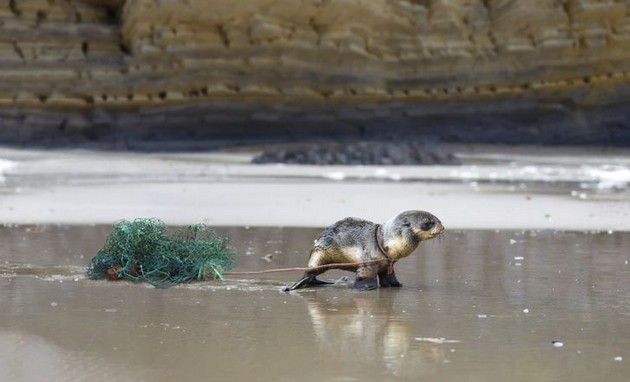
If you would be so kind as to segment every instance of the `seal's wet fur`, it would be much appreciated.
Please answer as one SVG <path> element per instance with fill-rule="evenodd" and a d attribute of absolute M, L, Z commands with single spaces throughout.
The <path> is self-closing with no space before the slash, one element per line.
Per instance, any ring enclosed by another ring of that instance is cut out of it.
<path fill-rule="evenodd" d="M 336 268 L 356 272 L 356 278 L 353 287 L 357 289 L 375 289 L 380 283 L 381 287 L 401 287 L 393 269 L 393 264 L 398 260 L 411 254 L 421 241 L 430 239 L 442 233 L 444 228 L 439 219 L 429 212 L 412 210 L 404 212 L 391 219 L 379 228 L 379 224 L 357 218 L 345 218 L 324 229 L 321 235 L 315 242 L 310 254 L 308 267 L 312 268 L 329 264 L 354 263 L 372 261 L 371 263 L 351 266 L 340 266 Z M 314 269 L 306 272 L 303 278 L 291 285 L 284 288 L 285 291 L 331 283 L 315 278 L 327 269 Z"/>

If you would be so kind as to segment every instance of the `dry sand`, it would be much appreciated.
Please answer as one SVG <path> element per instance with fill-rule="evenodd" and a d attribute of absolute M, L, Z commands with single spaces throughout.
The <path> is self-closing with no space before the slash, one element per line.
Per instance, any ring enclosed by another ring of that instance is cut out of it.
<path fill-rule="evenodd" d="M 51 151 L 0 149 L 0 222 L 5 224 L 44 223 L 78 224 L 109 223 L 123 218 L 156 217 L 176 226 L 200 222 L 220 226 L 324 226 L 348 215 L 382 221 L 403 210 L 420 209 L 431 211 L 442 219 L 447 228 L 468 229 L 541 229 L 630 231 L 630 151 L 624 150 L 519 148 L 478 146 L 453 148 L 464 165 L 460 166 L 433 166 L 383 167 L 248 165 L 252 152 L 164 154 L 117 153 L 96 151 L 68 150 Z"/>

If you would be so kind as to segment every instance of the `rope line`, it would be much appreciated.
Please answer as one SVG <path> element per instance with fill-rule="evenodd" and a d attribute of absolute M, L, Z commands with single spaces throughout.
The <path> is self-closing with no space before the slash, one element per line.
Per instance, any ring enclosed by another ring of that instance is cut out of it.
<path fill-rule="evenodd" d="M 283 268 L 270 269 L 258 271 L 230 271 L 222 272 L 223 275 L 244 275 L 255 274 L 274 273 L 296 271 L 315 271 L 323 269 L 341 269 L 347 267 L 351 267 L 382 262 L 388 260 L 382 259 L 377 260 L 371 260 L 360 262 L 341 263 L 327 264 L 314 267 L 305 267 Z"/>

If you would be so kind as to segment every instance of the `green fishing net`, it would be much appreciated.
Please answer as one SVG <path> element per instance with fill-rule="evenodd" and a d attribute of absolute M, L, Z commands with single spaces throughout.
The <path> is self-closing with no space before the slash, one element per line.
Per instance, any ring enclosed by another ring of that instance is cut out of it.
<path fill-rule="evenodd" d="M 123 279 L 139 282 L 144 281 L 160 288 L 165 288 L 173 285 L 198 280 L 223 279 L 221 272 L 231 269 L 235 265 L 236 251 L 230 246 L 228 238 L 219 237 L 213 229 L 202 224 L 194 225 L 179 229 L 169 234 L 167 225 L 158 219 L 143 218 L 132 221 L 123 220 L 114 224 L 112 231 L 104 246 L 91 260 L 87 269 L 87 274 L 90 279 L 108 278 L 112 280 Z"/>

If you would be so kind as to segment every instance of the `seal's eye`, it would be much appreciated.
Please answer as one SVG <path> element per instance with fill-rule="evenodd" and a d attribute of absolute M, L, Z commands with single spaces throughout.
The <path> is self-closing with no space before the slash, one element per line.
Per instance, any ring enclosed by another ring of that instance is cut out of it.
<path fill-rule="evenodd" d="M 436 223 L 433 221 L 426 221 L 428 222 L 423 222 L 420 227 L 422 231 L 428 231 L 434 227 Z"/>

